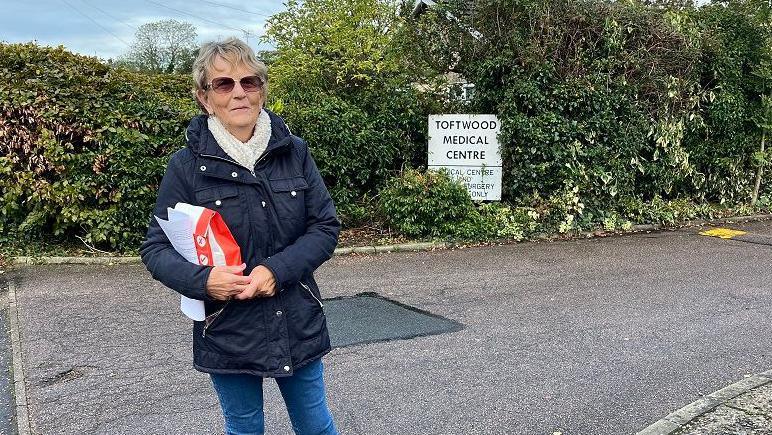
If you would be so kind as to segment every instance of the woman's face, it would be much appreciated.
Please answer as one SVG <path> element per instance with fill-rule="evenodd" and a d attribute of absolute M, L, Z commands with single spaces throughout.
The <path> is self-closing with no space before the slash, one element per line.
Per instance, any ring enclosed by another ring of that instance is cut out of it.
<path fill-rule="evenodd" d="M 226 77 L 234 80 L 235 84 L 230 92 L 221 93 L 211 88 L 207 90 L 198 90 L 198 97 L 210 115 L 214 115 L 232 135 L 243 142 L 248 141 L 251 137 L 264 102 L 264 94 L 263 87 L 249 92 L 245 91 L 240 82 L 242 78 L 256 75 L 256 73 L 243 64 L 239 64 L 234 67 L 224 59 L 218 56 L 211 67 L 207 71 L 206 76 L 209 83 L 218 78 Z"/>

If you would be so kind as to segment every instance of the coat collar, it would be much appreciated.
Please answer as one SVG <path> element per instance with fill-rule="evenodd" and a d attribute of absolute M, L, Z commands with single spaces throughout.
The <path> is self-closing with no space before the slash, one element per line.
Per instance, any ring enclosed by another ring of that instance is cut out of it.
<path fill-rule="evenodd" d="M 186 131 L 187 145 L 196 156 L 213 156 L 219 159 L 233 161 L 234 164 L 238 164 L 219 146 L 211 132 L 208 130 L 207 119 L 208 115 L 199 115 L 192 119 Z M 266 110 L 271 118 L 271 135 L 267 147 L 265 151 L 265 155 L 274 154 L 279 154 L 288 151 L 292 145 L 291 137 L 288 129 L 282 119 L 278 116 L 271 112 Z"/>

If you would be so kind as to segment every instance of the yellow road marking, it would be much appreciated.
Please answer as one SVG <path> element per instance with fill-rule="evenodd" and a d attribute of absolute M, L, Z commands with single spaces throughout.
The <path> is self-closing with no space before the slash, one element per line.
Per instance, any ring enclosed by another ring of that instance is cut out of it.
<path fill-rule="evenodd" d="M 726 228 L 717 228 L 706 231 L 698 233 L 705 236 L 716 237 L 724 239 L 731 239 L 736 236 L 743 235 L 747 233 L 744 231 L 734 230 Z"/>

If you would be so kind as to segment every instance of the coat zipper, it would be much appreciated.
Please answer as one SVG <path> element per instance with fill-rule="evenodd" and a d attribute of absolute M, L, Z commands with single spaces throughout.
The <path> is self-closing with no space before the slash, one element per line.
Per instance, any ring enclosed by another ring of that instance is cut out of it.
<path fill-rule="evenodd" d="M 308 293 L 314 298 L 321 308 L 325 307 L 319 298 L 317 298 L 311 290 L 306 284 L 301 281 L 298 281 L 300 285 L 308 291 Z"/>
<path fill-rule="evenodd" d="M 206 337 L 207 330 L 221 314 L 231 301 L 230 298 L 221 309 L 210 315 L 205 318 L 205 323 L 204 327 L 202 331 L 202 337 Z M 246 169 L 256 178 L 255 174 L 254 169 L 250 169 L 232 160 L 213 155 L 204 154 L 200 154 L 200 156 L 211 158 L 218 160 L 224 161 L 229 163 Z"/>
<path fill-rule="evenodd" d="M 230 298 L 221 309 L 205 318 L 205 325 L 202 331 L 202 337 L 206 337 L 207 330 L 221 314 L 231 301 Z M 251 169 L 244 166 L 235 161 L 218 156 L 200 153 L 200 156 L 214 159 L 224 161 L 242 168 L 247 169 L 254 178 L 257 178 L 254 168 Z M 271 153 L 265 151 L 257 160 L 255 163 L 255 167 L 265 158 Z M 308 287 L 301 283 L 317 301 L 321 307 L 323 307 L 322 303 L 313 294 Z"/>
<path fill-rule="evenodd" d="M 202 332 L 202 337 L 206 337 L 207 330 L 214 322 L 220 315 L 228 305 L 232 299 L 229 299 L 222 308 L 206 317 L 204 321 L 205 321 L 205 325 Z"/>
<path fill-rule="evenodd" d="M 202 331 L 202 337 L 206 337 L 207 330 L 214 322 L 220 315 L 229 304 L 231 300 L 229 299 L 226 303 L 221 309 L 205 318 L 205 325 Z M 214 159 L 224 161 L 237 166 L 248 170 L 254 178 L 257 178 L 254 169 L 255 168 L 251 169 L 244 166 L 235 161 L 218 156 L 206 154 L 201 153 L 200 156 Z M 255 163 L 255 166 L 265 158 L 269 154 L 264 152 L 258 159 Z"/>
<path fill-rule="evenodd" d="M 218 156 L 200 153 L 199 156 L 205 157 L 227 162 L 234 165 L 248 170 L 251 174 L 255 180 L 258 180 L 254 168 L 250 169 L 242 165 L 235 161 L 225 158 Z M 266 157 L 270 154 L 268 152 L 264 152 L 258 159 L 255 163 L 255 167 Z M 253 235 L 249 237 L 254 238 Z"/>

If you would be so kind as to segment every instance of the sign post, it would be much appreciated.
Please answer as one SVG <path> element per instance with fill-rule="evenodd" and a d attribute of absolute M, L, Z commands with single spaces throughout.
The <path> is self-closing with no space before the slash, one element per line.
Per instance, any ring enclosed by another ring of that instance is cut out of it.
<path fill-rule="evenodd" d="M 443 115 L 429 115 L 428 168 L 433 169 L 445 168 L 452 178 L 459 180 L 466 186 L 473 200 L 501 200 L 502 162 L 498 138 L 500 124 L 496 115 L 445 114 Z"/>

